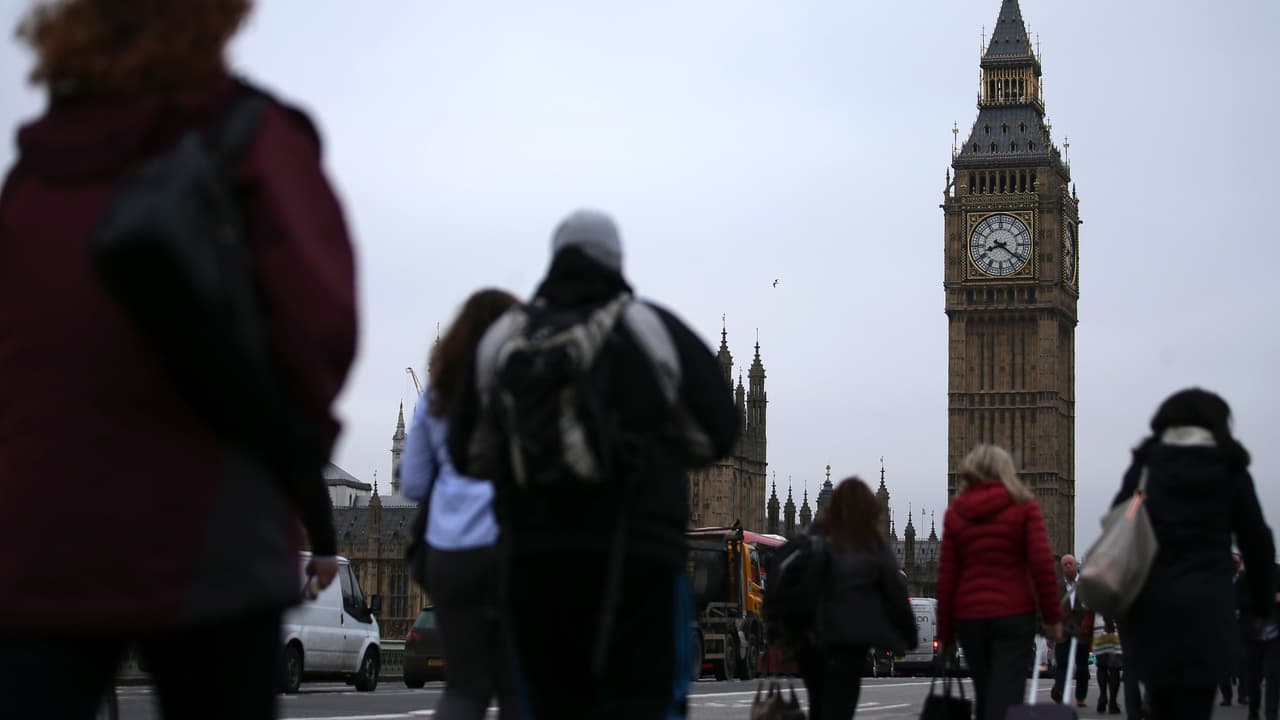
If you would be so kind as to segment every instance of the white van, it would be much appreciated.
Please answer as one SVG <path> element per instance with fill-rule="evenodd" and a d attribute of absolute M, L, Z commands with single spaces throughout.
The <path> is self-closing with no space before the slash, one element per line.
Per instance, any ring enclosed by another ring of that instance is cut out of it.
<path fill-rule="evenodd" d="M 894 657 L 894 670 L 898 673 L 907 673 L 920 671 L 931 672 L 935 655 L 940 651 L 936 636 L 937 601 L 933 598 L 909 598 L 918 631 L 918 647 L 914 650 L 909 650 L 903 655 Z"/>
<path fill-rule="evenodd" d="M 346 558 L 339 557 L 339 571 L 336 579 L 313 600 L 305 600 L 286 612 L 283 619 L 283 690 L 288 693 L 296 693 L 303 679 L 342 679 L 362 691 L 373 691 L 377 686 L 381 661 L 380 629 L 374 614 L 380 612 L 381 596 L 373 596 L 371 606 L 367 604 L 357 578 Z M 311 554 L 303 552 L 299 560 L 300 577 L 298 585 L 300 594 L 306 581 L 305 568 Z"/>

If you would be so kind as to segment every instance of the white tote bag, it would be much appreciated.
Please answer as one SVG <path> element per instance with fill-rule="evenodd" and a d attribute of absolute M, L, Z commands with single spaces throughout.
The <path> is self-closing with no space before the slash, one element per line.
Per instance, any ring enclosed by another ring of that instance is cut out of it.
<path fill-rule="evenodd" d="M 1158 549 L 1158 544 L 1145 505 L 1148 471 L 1145 465 L 1141 471 L 1138 487 L 1129 501 L 1110 510 L 1102 519 L 1103 532 L 1086 553 L 1084 566 L 1081 571 L 1079 591 L 1085 606 L 1108 617 L 1120 617 L 1126 613 L 1145 584 Z"/>

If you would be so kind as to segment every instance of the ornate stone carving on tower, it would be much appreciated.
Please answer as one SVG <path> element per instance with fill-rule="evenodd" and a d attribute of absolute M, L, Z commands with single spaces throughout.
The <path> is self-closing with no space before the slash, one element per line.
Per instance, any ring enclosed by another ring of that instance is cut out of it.
<path fill-rule="evenodd" d="M 1044 513 L 1054 554 L 1074 552 L 1075 474 L 1074 418 L 1075 386 L 1074 337 L 1077 322 L 1079 214 L 1069 166 L 1051 138 L 1042 91 L 1040 60 L 1028 39 L 1017 0 L 1003 0 L 995 29 L 982 57 L 977 119 L 964 143 L 954 149 L 942 206 L 945 220 L 945 306 L 949 324 L 948 418 L 948 498 L 956 495 L 959 463 L 976 444 L 993 443 L 1011 450 L 1023 481 L 1036 494 Z"/>
<path fill-rule="evenodd" d="M 916 532 L 912 520 L 912 516 L 909 503 L 908 523 L 904 531 L 904 537 L 902 561 L 902 567 L 909 577 L 914 572 L 915 566 L 915 544 Z"/>
<path fill-rule="evenodd" d="M 788 538 L 793 537 L 796 531 L 796 507 L 793 499 L 791 486 L 789 481 L 786 501 L 784 505 L 784 512 L 783 535 Z"/>
<path fill-rule="evenodd" d="M 826 507 L 830 502 L 831 495 L 833 494 L 834 488 L 830 478 L 831 474 L 831 469 L 830 465 L 826 465 L 825 474 L 825 480 L 817 496 L 816 512 L 815 517 L 821 516 Z"/>
<path fill-rule="evenodd" d="M 802 502 L 799 513 L 799 530 L 804 531 L 809 529 L 812 523 L 813 514 L 807 496 L 807 486 L 803 494 Z"/>
<path fill-rule="evenodd" d="M 940 559 L 940 540 L 932 524 L 927 538 L 921 538 L 918 533 L 923 530 L 925 511 L 921 509 L 921 523 L 917 527 L 909 502 L 908 518 L 902 540 L 899 539 L 888 503 L 890 494 L 887 484 L 882 460 L 881 482 L 875 496 L 886 508 L 888 523 L 888 534 L 889 544 L 907 578 L 908 591 L 912 597 L 936 597 L 938 563 Z"/>
<path fill-rule="evenodd" d="M 400 463 L 406 436 L 406 431 L 403 410 L 403 402 L 401 402 L 395 431 L 392 438 L 393 444 L 391 449 L 392 471 L 392 496 L 401 496 Z"/>
<path fill-rule="evenodd" d="M 732 383 L 733 360 L 727 344 L 727 328 L 722 328 L 722 340 L 717 357 L 725 382 L 732 390 L 739 412 L 740 431 L 738 440 L 730 455 L 707 467 L 689 472 L 690 492 L 690 522 L 693 527 L 730 526 L 739 521 L 746 530 L 761 532 L 766 530 L 766 396 L 764 388 L 765 372 L 761 361 L 758 340 L 755 346 L 755 355 L 748 372 L 749 388 L 744 388 L 740 375 L 736 389 Z"/>
<path fill-rule="evenodd" d="M 884 459 L 882 456 L 881 461 L 882 465 L 880 473 L 880 484 L 875 494 L 881 505 L 882 511 L 884 515 L 886 527 L 886 534 L 889 539 L 896 540 L 896 534 L 893 527 L 890 505 L 890 495 L 885 482 L 885 474 Z"/>
<path fill-rule="evenodd" d="M 767 506 L 767 515 L 766 532 L 770 534 L 780 534 L 781 530 L 780 515 L 780 504 L 776 490 L 776 471 L 775 478 L 772 484 L 772 491 Z"/>

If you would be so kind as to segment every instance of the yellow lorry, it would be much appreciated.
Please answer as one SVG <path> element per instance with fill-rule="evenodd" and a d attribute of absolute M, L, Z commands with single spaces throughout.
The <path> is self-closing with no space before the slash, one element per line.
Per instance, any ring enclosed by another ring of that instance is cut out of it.
<path fill-rule="evenodd" d="M 688 531 L 689 558 L 688 567 L 695 601 L 696 627 L 692 628 L 694 647 L 693 677 L 698 678 L 709 669 L 717 679 L 751 679 L 768 670 L 772 656 L 766 643 L 762 615 L 765 570 L 771 553 L 785 542 L 783 538 L 746 531 L 736 527 L 699 528 Z"/>

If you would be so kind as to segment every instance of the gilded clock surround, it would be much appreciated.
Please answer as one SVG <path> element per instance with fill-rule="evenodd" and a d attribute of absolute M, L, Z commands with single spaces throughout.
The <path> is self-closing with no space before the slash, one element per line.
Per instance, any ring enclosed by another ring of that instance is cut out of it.
<path fill-rule="evenodd" d="M 1063 244 L 1062 248 L 1063 258 L 1063 281 L 1069 285 L 1075 287 L 1078 268 L 1078 233 L 1075 222 L 1070 219 L 1065 219 L 1063 225 Z"/>
<path fill-rule="evenodd" d="M 1031 245 L 1028 258 L 1021 268 L 1007 275 L 997 275 L 989 274 L 978 267 L 971 252 L 967 252 L 966 279 L 977 281 L 1003 283 L 1023 280 L 1036 275 L 1036 225 L 1034 213 L 1023 210 L 1001 209 L 987 212 L 971 212 L 966 214 L 965 237 L 967 243 L 971 243 L 974 232 L 983 221 L 990 217 L 1001 215 L 1012 216 L 1021 222 L 1030 233 Z"/>

